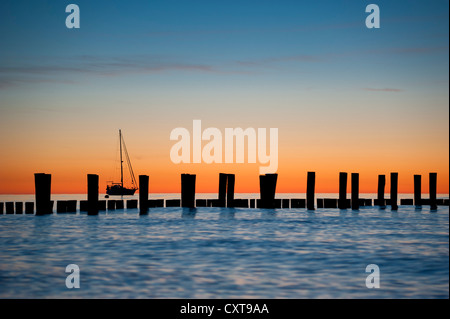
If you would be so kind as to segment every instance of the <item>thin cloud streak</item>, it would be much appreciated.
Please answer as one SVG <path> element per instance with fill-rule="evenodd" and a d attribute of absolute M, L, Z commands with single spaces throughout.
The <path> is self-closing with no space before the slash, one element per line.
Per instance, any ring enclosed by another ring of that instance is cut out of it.
<path fill-rule="evenodd" d="M 91 76 L 102 76 L 113 77 L 134 74 L 150 74 L 174 71 L 202 72 L 207 73 L 220 73 L 222 72 L 211 65 L 194 63 L 165 61 L 157 57 L 112 57 L 108 58 L 92 56 L 79 56 L 69 60 L 63 59 L 52 59 L 52 62 L 46 62 L 48 58 L 40 59 L 45 62 L 35 64 L 27 63 L 22 65 L 18 64 L 14 65 L 0 66 L 0 89 L 4 89 L 21 84 L 32 83 L 65 83 L 72 84 L 78 82 L 72 78 L 69 80 L 66 78 L 77 74 Z"/>
<path fill-rule="evenodd" d="M 113 77 L 134 74 L 153 74 L 167 72 L 193 72 L 210 73 L 226 75 L 231 74 L 244 75 L 255 74 L 255 70 L 259 68 L 270 68 L 283 63 L 313 63 L 328 62 L 341 58 L 348 58 L 361 55 L 424 55 L 448 52 L 449 46 L 440 46 L 438 47 L 400 47 L 376 49 L 327 54 L 301 54 L 286 56 L 273 56 L 264 58 L 239 60 L 230 61 L 224 64 L 216 65 L 204 63 L 194 63 L 187 61 L 177 61 L 175 57 L 170 59 L 160 56 L 140 56 L 106 57 L 83 55 L 67 59 L 51 58 L 47 57 L 39 59 L 40 63 L 32 63 L 0 65 L 0 90 L 27 83 L 76 83 L 74 79 L 66 77 L 76 74 Z M 373 91 L 399 92 L 402 90 L 392 89 L 377 89 L 368 88 L 364 90 Z"/>
<path fill-rule="evenodd" d="M 405 90 L 394 88 L 364 88 L 361 90 L 376 92 L 402 92 Z"/>

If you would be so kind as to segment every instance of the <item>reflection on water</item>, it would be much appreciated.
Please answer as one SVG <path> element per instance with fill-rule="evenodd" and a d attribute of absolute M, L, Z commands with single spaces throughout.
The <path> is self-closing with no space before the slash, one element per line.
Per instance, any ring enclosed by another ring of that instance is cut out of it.
<path fill-rule="evenodd" d="M 449 298 L 449 258 L 448 207 L 440 207 L 436 213 L 424 206 L 420 212 L 413 207 L 400 207 L 398 212 L 363 207 L 358 213 L 350 210 L 323 209 L 310 212 L 304 209 L 274 210 L 210 208 L 185 209 L 177 208 L 151 208 L 148 214 L 140 216 L 138 210 L 102 212 L 97 216 L 88 216 L 84 213 L 41 216 L 19 215 L 0 215 L 0 298 L 31 298 L 36 297 L 77 298 L 325 298 Z M 365 284 L 367 264 L 378 264 L 381 272 L 381 289 L 367 289 Z M 81 289 L 67 289 L 65 267 L 73 263 L 81 268 Z"/>

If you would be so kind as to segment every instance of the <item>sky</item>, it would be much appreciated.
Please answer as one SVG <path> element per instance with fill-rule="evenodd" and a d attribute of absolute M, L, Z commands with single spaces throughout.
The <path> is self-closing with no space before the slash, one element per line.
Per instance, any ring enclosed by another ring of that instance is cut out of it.
<path fill-rule="evenodd" d="M 52 173 L 52 193 L 86 193 L 86 174 L 99 174 L 101 192 L 109 180 L 117 179 L 118 130 L 122 129 L 135 174 L 150 175 L 150 193 L 180 192 L 180 173 L 197 174 L 196 192 L 217 192 L 219 172 L 236 174 L 236 192 L 259 192 L 259 163 L 227 164 L 174 164 L 170 158 L 170 150 L 175 142 L 168 139 L 173 128 L 183 127 L 192 132 L 193 120 L 201 120 L 203 128 L 214 127 L 224 132 L 224 128 L 278 128 L 278 193 L 305 193 L 307 171 L 316 171 L 316 192 L 333 193 L 338 191 L 339 172 L 360 173 L 360 193 L 376 193 L 378 174 L 386 174 L 389 192 L 389 172 L 399 172 L 399 193 L 413 193 L 413 174 L 422 174 L 422 192 L 428 193 L 428 172 L 438 172 L 438 193 L 449 194 L 449 1 L 359 1 L 242 1 L 97 1 L 41 1 L 1 0 L 0 9 L 0 194 L 25 194 L 34 192 L 34 173 Z M 365 24 L 367 4 L 376 3 L 380 9 L 380 29 L 368 29 Z M 80 9 L 80 29 L 66 29 L 66 5 L 76 3 Z"/>

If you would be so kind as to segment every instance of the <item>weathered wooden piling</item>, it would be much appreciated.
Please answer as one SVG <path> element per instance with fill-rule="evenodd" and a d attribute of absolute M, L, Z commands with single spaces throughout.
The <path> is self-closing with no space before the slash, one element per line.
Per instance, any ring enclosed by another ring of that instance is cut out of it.
<path fill-rule="evenodd" d="M 25 214 L 34 214 L 34 202 L 25 202 Z M 0 212 L 1 214 L 1 209 Z"/>
<path fill-rule="evenodd" d="M 437 173 L 429 173 L 429 191 L 430 205 L 430 209 L 433 210 L 437 210 L 437 203 L 436 199 L 437 189 Z"/>
<path fill-rule="evenodd" d="M 268 174 L 264 175 L 260 175 L 260 190 L 261 208 L 275 208 L 275 200 L 276 186 L 278 174 Z"/>
<path fill-rule="evenodd" d="M 36 211 L 36 215 L 43 215 L 52 213 L 51 199 L 51 174 L 39 173 L 35 174 L 35 195 Z"/>
<path fill-rule="evenodd" d="M 207 207 L 224 207 L 219 205 L 219 200 L 217 199 L 208 199 L 206 200 L 207 204 L 206 202 Z"/>
<path fill-rule="evenodd" d="M 340 172 L 339 175 L 339 196 L 338 205 L 339 209 L 347 209 L 347 175 L 349 175 L 345 172 Z"/>
<path fill-rule="evenodd" d="M 218 207 L 225 207 L 226 205 L 226 199 L 227 185 L 227 181 L 228 175 L 223 173 L 219 173 L 219 185 L 218 204 L 217 202 Z"/>
<path fill-rule="evenodd" d="M 130 199 L 126 201 L 126 208 L 129 209 L 137 209 L 138 207 L 138 200 L 136 199 Z M 147 204 L 146 204 L 148 207 L 148 201 L 147 199 Z"/>
<path fill-rule="evenodd" d="M 66 201 L 64 200 L 58 200 L 56 203 L 56 212 L 59 213 L 66 213 Z"/>
<path fill-rule="evenodd" d="M 14 214 L 14 202 L 6 202 L 5 205 L 6 214 Z"/>
<path fill-rule="evenodd" d="M 113 210 L 117 209 L 116 208 L 116 201 L 114 200 L 107 200 L 107 209 L 108 211 Z"/>
<path fill-rule="evenodd" d="M 300 199 L 294 198 L 296 199 L 291 199 L 291 208 L 306 208 L 306 200 L 304 199 Z"/>
<path fill-rule="evenodd" d="M 315 210 L 314 206 L 315 186 L 315 172 L 308 172 L 307 175 L 307 195 L 306 202 L 308 211 L 309 210 Z"/>
<path fill-rule="evenodd" d="M 87 200 L 80 200 L 80 212 L 87 212 L 88 208 L 88 204 Z"/>
<path fill-rule="evenodd" d="M 139 210 L 140 214 L 146 214 L 148 211 L 148 201 L 149 181 L 149 176 L 147 175 L 139 175 Z"/>
<path fill-rule="evenodd" d="M 196 199 L 196 207 L 207 207 L 207 200 L 205 199 Z"/>
<path fill-rule="evenodd" d="M 249 208 L 249 200 L 247 199 L 234 199 L 234 207 L 239 208 Z"/>
<path fill-rule="evenodd" d="M 120 199 L 122 200 L 115 200 L 116 209 L 124 209 L 124 200 Z"/>
<path fill-rule="evenodd" d="M 230 208 L 234 207 L 234 198 L 235 180 L 235 175 L 233 174 L 227 174 L 227 188 L 226 203 L 227 207 L 231 207 Z"/>
<path fill-rule="evenodd" d="M 77 202 L 76 200 L 67 200 L 66 203 L 66 212 L 68 213 L 72 213 L 76 212 Z"/>
<path fill-rule="evenodd" d="M 164 207 L 164 199 L 149 199 L 148 202 L 148 206 L 149 208 Z M 137 207 L 138 206 L 134 207 L 137 208 Z M 137 200 L 136 203 L 137 205 Z"/>
<path fill-rule="evenodd" d="M 105 211 L 106 209 L 106 200 L 99 200 L 98 203 L 98 210 L 101 211 Z"/>
<path fill-rule="evenodd" d="M 196 175 L 194 174 L 181 174 L 181 205 L 182 207 L 193 208 L 195 207 L 195 187 Z"/>
<path fill-rule="evenodd" d="M 386 180 L 385 175 L 378 175 L 378 190 L 377 199 L 374 204 L 380 206 L 381 209 L 385 209 L 386 204 L 385 201 L 384 192 L 385 194 L 385 186 Z"/>
<path fill-rule="evenodd" d="M 23 214 L 23 202 L 15 202 L 15 213 L 18 214 Z"/>
<path fill-rule="evenodd" d="M 366 202 L 366 199 L 360 198 L 358 198 L 358 202 L 360 207 L 364 207 Z"/>
<path fill-rule="evenodd" d="M 416 207 L 420 207 L 422 206 L 421 191 L 421 175 L 414 175 L 414 203 Z"/>
<path fill-rule="evenodd" d="M 398 210 L 398 173 L 396 172 L 392 172 L 391 175 L 391 179 L 390 196 L 390 200 L 391 210 Z"/>
<path fill-rule="evenodd" d="M 320 198 L 318 198 L 317 201 L 317 208 L 324 208 L 324 199 Z"/>
<path fill-rule="evenodd" d="M 95 174 L 89 174 L 87 175 L 87 179 L 88 195 L 87 193 L 88 201 L 88 215 L 97 215 L 99 211 L 99 176 Z M 106 207 L 106 203 L 105 201 L 105 205 Z"/>
<path fill-rule="evenodd" d="M 281 199 L 274 199 L 273 204 L 273 208 L 280 209 L 282 208 L 282 203 Z"/>
<path fill-rule="evenodd" d="M 400 205 L 414 205 L 414 200 L 412 199 L 400 199 Z"/>
<path fill-rule="evenodd" d="M 351 199 L 352 209 L 354 210 L 358 210 L 360 205 L 359 198 L 359 173 L 352 173 L 351 176 Z"/>
<path fill-rule="evenodd" d="M 338 202 L 340 202 L 340 200 L 330 198 L 326 198 L 323 200 L 323 204 L 324 208 L 338 208 Z M 346 200 L 343 202 L 346 203 Z"/>
<path fill-rule="evenodd" d="M 165 207 L 180 207 L 180 203 L 182 202 L 178 199 L 168 199 L 166 200 L 165 201 Z"/>

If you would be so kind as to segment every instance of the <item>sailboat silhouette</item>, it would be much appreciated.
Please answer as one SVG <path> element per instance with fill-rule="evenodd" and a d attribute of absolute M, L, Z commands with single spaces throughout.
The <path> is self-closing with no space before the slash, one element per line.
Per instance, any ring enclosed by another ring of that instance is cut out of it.
<path fill-rule="evenodd" d="M 126 147 L 122 134 L 119 128 L 119 136 L 120 154 L 120 158 L 121 178 L 120 182 L 110 182 L 106 189 L 106 194 L 109 195 L 116 196 L 133 195 L 137 189 L 137 183 L 134 174 L 129 156 Z M 128 188 L 124 187 L 123 178 L 123 151 L 125 154 L 125 156 L 131 177 L 131 182 L 132 186 Z"/>

